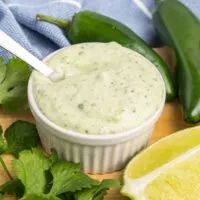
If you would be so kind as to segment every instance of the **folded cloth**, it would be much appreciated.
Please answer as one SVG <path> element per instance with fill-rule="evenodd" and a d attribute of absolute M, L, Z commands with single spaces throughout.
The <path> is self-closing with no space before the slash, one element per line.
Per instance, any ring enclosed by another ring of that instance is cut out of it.
<path fill-rule="evenodd" d="M 81 10 L 90 10 L 98 12 L 113 18 L 125 24 L 151 45 L 155 45 L 157 40 L 156 33 L 151 20 L 147 15 L 143 13 L 135 3 L 135 0 L 63 0 L 36 0 L 32 1 L 26 0 L 4 0 L 0 2 L 0 28 L 33 54 L 41 59 L 48 55 L 50 53 L 60 48 L 70 45 L 63 31 L 54 25 L 43 22 L 36 22 L 36 14 L 43 14 L 66 19 L 71 18 L 73 14 Z M 180 0 L 186 5 L 200 18 L 200 0 Z M 155 9 L 154 0 L 139 0 L 143 2 L 151 13 Z M 11 55 L 0 47 L 0 56 L 2 56 L 6 59 L 9 59 Z"/>

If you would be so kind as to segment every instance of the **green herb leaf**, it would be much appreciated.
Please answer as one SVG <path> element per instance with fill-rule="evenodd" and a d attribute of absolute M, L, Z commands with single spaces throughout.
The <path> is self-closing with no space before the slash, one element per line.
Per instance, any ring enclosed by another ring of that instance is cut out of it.
<path fill-rule="evenodd" d="M 4 153 L 5 152 L 7 148 L 7 144 L 5 142 L 3 135 L 3 130 L 1 126 L 0 127 L 0 154 Z"/>
<path fill-rule="evenodd" d="M 7 143 L 7 147 L 6 151 L 9 153 L 11 153 L 17 157 L 20 152 L 26 149 L 30 149 L 34 147 L 37 147 L 39 143 L 39 138 L 37 130 L 35 124 L 29 123 L 31 122 L 21 121 L 20 120 L 15 122 L 5 131 L 5 136 Z"/>
<path fill-rule="evenodd" d="M 107 191 L 110 187 L 119 188 L 120 186 L 119 182 L 114 180 L 107 180 L 100 182 L 96 180 L 92 179 L 87 175 L 80 171 L 80 165 L 65 161 L 57 161 L 57 155 L 55 151 L 52 155 L 48 157 L 41 151 L 37 149 L 30 150 L 25 150 L 20 153 L 18 159 L 13 161 L 13 166 L 16 172 L 17 178 L 20 180 L 24 187 L 24 192 L 23 196 L 20 200 L 87 200 L 102 200 Z"/>
<path fill-rule="evenodd" d="M 76 190 L 80 190 L 83 188 L 89 188 L 94 185 L 97 185 L 99 182 L 91 178 L 85 174 L 80 172 L 80 165 L 64 161 L 60 161 L 58 162 L 52 166 L 51 171 L 51 172 L 53 176 L 53 185 L 51 189 L 50 194 L 58 195 L 59 194 L 67 192 L 75 192 Z"/>
<path fill-rule="evenodd" d="M 29 77 L 31 72 L 27 64 L 23 61 L 17 58 L 12 58 L 5 66 L 3 63 L 2 57 L 0 60 L 0 103 L 5 111 L 10 112 L 20 111 L 20 110 L 26 106 L 27 106 L 27 86 Z M 6 70 L 4 69 L 5 67 L 6 65 Z"/>
<path fill-rule="evenodd" d="M 53 166 L 53 164 L 59 161 L 57 153 L 55 149 L 51 149 L 51 154 L 49 158 Z"/>
<path fill-rule="evenodd" d="M 104 180 L 97 186 L 93 186 L 93 187 L 89 189 L 85 189 L 81 191 L 78 191 L 75 195 L 75 200 L 102 200 L 104 196 L 105 195 L 107 190 L 110 188 L 120 189 L 120 182 L 116 180 L 112 180 L 106 179 L 108 180 Z"/>
<path fill-rule="evenodd" d="M 0 57 L 0 82 L 1 84 L 4 79 L 6 74 L 6 65 L 5 65 L 2 57 Z"/>
<path fill-rule="evenodd" d="M 21 200 L 59 200 L 61 199 L 55 196 L 53 196 L 42 194 L 29 194 L 20 199 Z"/>
<path fill-rule="evenodd" d="M 38 134 L 35 124 L 29 123 L 31 122 L 21 121 L 19 120 L 10 125 L 5 132 L 5 138 L 4 138 L 2 129 L 0 126 L 0 154 L 5 153 L 10 153 L 17 157 L 20 152 L 26 149 L 30 149 L 34 147 L 38 146 L 40 140 Z"/>
<path fill-rule="evenodd" d="M 17 197 L 22 197 L 24 192 L 24 187 L 20 180 L 18 179 L 14 179 L 9 181 L 8 181 L 2 185 L 0 187 L 0 193 L 5 194 L 5 193 L 11 195 L 17 195 Z"/>
<path fill-rule="evenodd" d="M 20 179 L 23 184 L 25 188 L 25 194 L 42 194 L 45 190 L 46 184 L 47 184 L 46 180 L 45 171 L 49 170 L 51 163 L 49 159 L 40 150 L 36 149 L 31 149 L 33 150 L 28 150 L 22 151 L 19 155 L 19 159 L 13 161 L 13 166 L 16 172 L 18 179 Z"/>
<path fill-rule="evenodd" d="M 74 193 L 70 192 L 66 192 L 68 193 L 64 193 L 60 195 L 58 195 L 59 198 L 63 200 L 75 200 L 74 195 Z"/>

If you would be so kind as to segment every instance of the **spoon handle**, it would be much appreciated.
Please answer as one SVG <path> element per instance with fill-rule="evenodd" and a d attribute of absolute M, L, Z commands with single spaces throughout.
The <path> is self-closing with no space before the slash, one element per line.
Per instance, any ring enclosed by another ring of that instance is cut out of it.
<path fill-rule="evenodd" d="M 46 65 L 30 53 L 24 48 L 10 37 L 2 31 L 0 29 L 0 46 L 7 50 L 11 53 L 15 55 L 27 63 L 35 69 L 43 74 L 44 76 L 49 77 L 53 74 L 53 70 Z"/>

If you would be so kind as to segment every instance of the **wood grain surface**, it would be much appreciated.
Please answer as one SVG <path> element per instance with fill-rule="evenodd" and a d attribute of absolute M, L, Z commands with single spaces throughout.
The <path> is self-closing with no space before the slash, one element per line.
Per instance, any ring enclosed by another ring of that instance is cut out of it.
<path fill-rule="evenodd" d="M 158 140 L 163 137 L 173 133 L 173 132 L 189 127 L 189 125 L 184 123 L 182 118 L 181 109 L 181 108 L 177 100 L 173 101 L 175 102 L 166 103 L 165 107 L 161 116 L 154 130 L 150 143 L 156 142 Z M 22 119 L 20 120 L 34 121 L 32 116 L 30 112 L 28 112 L 23 114 L 11 115 L 3 113 L 0 109 L 0 123 L 4 129 L 10 125 L 13 122 L 17 120 Z M 171 68 L 173 72 L 173 58 L 171 53 L 169 49 L 163 48 L 159 49 L 155 50 L 158 51 L 161 55 L 168 63 L 171 67 Z M 112 178 L 122 180 L 123 170 L 122 171 L 101 175 L 93 175 L 91 176 L 100 180 L 106 178 Z M 128 198 L 126 198 L 121 196 L 119 192 L 111 190 L 105 198 L 105 200 L 124 200 Z M 4 183 L 7 179 L 8 178 L 0 166 L 0 184 Z M 10 155 L 4 155 L 2 156 L 6 163 L 10 166 L 9 168 L 12 170 L 11 168 L 10 161 L 13 159 Z M 3 199 L 9 200 L 13 200 L 16 198 L 8 196 Z"/>

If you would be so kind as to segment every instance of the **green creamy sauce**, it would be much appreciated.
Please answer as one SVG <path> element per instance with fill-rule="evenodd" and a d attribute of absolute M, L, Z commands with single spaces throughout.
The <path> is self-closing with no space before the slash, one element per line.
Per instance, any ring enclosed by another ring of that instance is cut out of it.
<path fill-rule="evenodd" d="M 129 130 L 141 124 L 154 114 L 162 102 L 165 94 L 163 81 L 159 73 L 152 64 L 143 57 L 137 53 L 121 46 L 115 43 L 85 43 L 83 44 L 73 45 L 67 48 L 61 50 L 48 59 L 46 63 L 53 68 L 59 71 L 63 70 L 65 74 L 65 79 L 61 81 L 54 83 L 38 73 L 34 71 L 33 78 L 33 90 L 35 99 L 38 106 L 44 115 L 50 120 L 56 124 L 69 130 L 73 130 L 77 132 L 88 134 L 113 134 Z"/>

